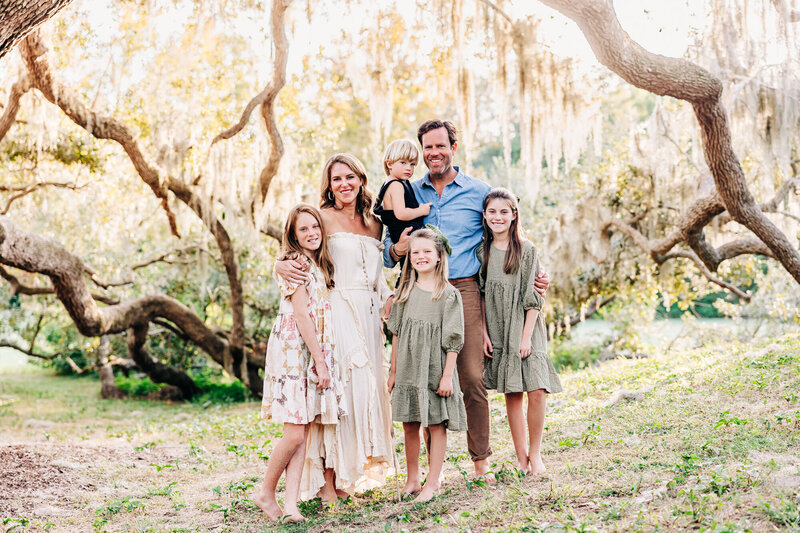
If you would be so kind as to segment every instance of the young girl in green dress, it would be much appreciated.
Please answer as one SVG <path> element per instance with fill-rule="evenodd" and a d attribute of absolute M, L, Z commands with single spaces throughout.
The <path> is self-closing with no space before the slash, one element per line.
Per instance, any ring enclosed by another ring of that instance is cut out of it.
<path fill-rule="evenodd" d="M 395 302 L 388 320 L 388 328 L 393 333 L 391 366 L 388 388 L 392 395 L 393 420 L 403 422 L 407 468 L 407 480 L 402 494 L 407 496 L 419 492 L 414 502 L 429 501 L 439 489 L 447 442 L 446 430 L 466 431 L 466 414 L 456 371 L 456 358 L 463 345 L 464 332 L 463 313 L 460 292 L 447 282 L 448 245 L 441 233 L 422 228 L 411 234 L 408 259 L 404 264 Z M 427 427 L 430 433 L 429 472 L 424 486 L 420 485 L 419 463 L 421 427 Z"/>
<path fill-rule="evenodd" d="M 507 416 L 520 469 L 528 473 L 543 474 L 546 470 L 540 452 L 546 406 L 546 394 L 562 391 L 560 381 L 548 356 L 546 346 L 547 336 L 544 320 L 541 313 L 542 297 L 534 288 L 533 282 L 540 269 L 537 249 L 523 237 L 519 226 L 517 200 L 511 192 L 502 188 L 495 188 L 488 193 L 483 206 L 484 241 L 477 251 L 482 264 L 479 274 L 479 284 L 484 297 L 485 322 L 484 339 L 485 370 L 484 375 L 487 389 L 494 389 L 505 394 Z M 525 392 L 528 397 L 527 418 L 523 412 L 523 398 Z M 526 446 L 526 417 L 530 449 Z"/>

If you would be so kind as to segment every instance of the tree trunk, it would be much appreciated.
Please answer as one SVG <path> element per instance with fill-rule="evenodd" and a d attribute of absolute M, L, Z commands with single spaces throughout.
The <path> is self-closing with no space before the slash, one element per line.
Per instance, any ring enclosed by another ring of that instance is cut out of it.
<path fill-rule="evenodd" d="M 119 399 L 127 397 L 126 393 L 116 386 L 112 366 L 108 358 L 110 350 L 110 342 L 107 334 L 100 337 L 100 344 L 98 350 L 97 365 L 101 383 L 101 390 L 100 394 L 103 399 L 115 398 Z"/>

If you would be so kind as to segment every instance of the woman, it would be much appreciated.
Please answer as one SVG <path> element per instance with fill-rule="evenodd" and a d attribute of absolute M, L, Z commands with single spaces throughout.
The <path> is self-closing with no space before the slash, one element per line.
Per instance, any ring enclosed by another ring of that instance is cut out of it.
<path fill-rule="evenodd" d="M 334 280 L 335 285 L 330 294 L 335 352 L 342 378 L 347 415 L 341 418 L 338 425 L 311 424 L 301 486 L 301 500 L 319 495 L 326 502 L 336 501 L 337 497 L 373 488 L 383 483 L 392 470 L 393 447 L 390 402 L 386 384 L 388 373 L 380 317 L 391 295 L 382 272 L 381 223 L 371 214 L 372 196 L 367 190 L 367 176 L 363 164 L 351 154 L 335 154 L 327 162 L 322 175 L 320 208 L 335 269 Z M 276 274 L 288 279 L 304 274 L 289 261 L 276 263 Z"/>

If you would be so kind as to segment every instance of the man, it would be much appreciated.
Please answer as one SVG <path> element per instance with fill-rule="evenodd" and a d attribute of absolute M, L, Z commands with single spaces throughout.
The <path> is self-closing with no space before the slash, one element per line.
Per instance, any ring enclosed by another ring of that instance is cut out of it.
<path fill-rule="evenodd" d="M 458 375 L 467 413 L 467 441 L 469 454 L 474 464 L 476 476 L 485 476 L 490 469 L 488 459 L 492 452 L 489 442 L 490 423 L 488 398 L 483 377 L 484 364 L 482 347 L 483 337 L 483 316 L 477 279 L 480 263 L 475 252 L 483 237 L 482 216 L 483 202 L 491 187 L 485 183 L 464 174 L 451 163 L 457 147 L 456 128 L 450 121 L 430 120 L 419 126 L 417 136 L 423 151 L 423 160 L 429 170 L 425 177 L 412 183 L 413 190 L 420 204 L 431 202 L 431 210 L 423 222 L 437 226 L 450 241 L 453 253 L 449 260 L 449 282 L 460 291 L 464 310 L 465 344 L 457 359 Z M 407 253 L 410 228 L 406 228 L 398 242 L 393 244 L 388 234 L 385 239 L 384 264 L 391 268 L 400 257 Z M 544 295 L 550 281 L 545 272 L 535 282 L 537 290 Z"/>

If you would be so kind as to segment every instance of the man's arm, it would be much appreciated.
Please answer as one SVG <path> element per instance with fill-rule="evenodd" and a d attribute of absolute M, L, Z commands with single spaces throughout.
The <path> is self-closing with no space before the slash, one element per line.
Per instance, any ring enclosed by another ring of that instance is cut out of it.
<path fill-rule="evenodd" d="M 390 268 L 394 267 L 397 262 L 392 256 L 390 252 L 391 248 L 394 244 L 388 231 L 387 231 L 384 238 L 383 242 L 384 246 L 383 255 L 383 262 L 385 267 Z"/>
<path fill-rule="evenodd" d="M 404 229 L 397 243 L 393 243 L 388 231 L 383 241 L 384 247 L 383 257 L 384 259 L 384 265 L 388 268 L 392 268 L 397 262 L 401 256 L 405 256 L 408 250 L 409 235 L 413 228 L 409 226 Z"/>

